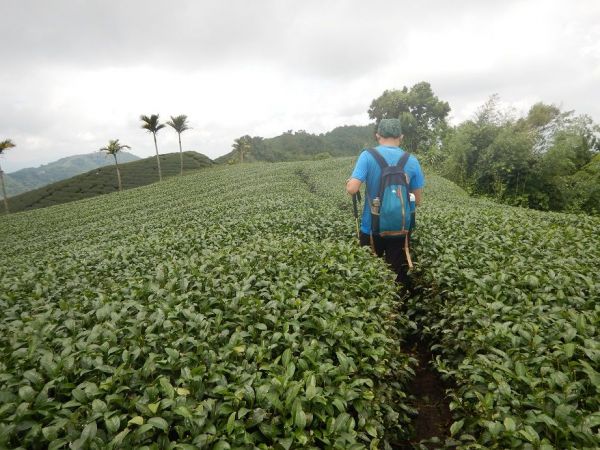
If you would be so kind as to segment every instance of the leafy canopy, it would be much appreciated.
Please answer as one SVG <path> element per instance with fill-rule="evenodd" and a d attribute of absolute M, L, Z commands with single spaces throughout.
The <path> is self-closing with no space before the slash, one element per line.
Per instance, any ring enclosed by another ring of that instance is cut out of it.
<path fill-rule="evenodd" d="M 187 115 L 179 115 L 174 117 L 170 116 L 171 120 L 166 122 L 166 124 L 173 128 L 178 134 L 180 134 L 185 131 L 190 129 L 189 125 L 187 121 Z"/>
<path fill-rule="evenodd" d="M 5 140 L 0 142 L 0 154 L 1 154 L 5 151 L 10 148 L 14 148 L 16 145 L 9 139 Z"/>
<path fill-rule="evenodd" d="M 155 134 L 160 130 L 165 127 L 165 124 L 161 124 L 159 121 L 159 114 L 152 114 L 151 116 L 141 115 L 139 119 L 143 122 L 141 128 L 146 130 L 154 134 Z"/>
<path fill-rule="evenodd" d="M 125 148 L 130 149 L 131 149 L 131 147 L 127 145 L 119 143 L 119 139 L 114 139 L 116 140 L 110 140 L 108 145 L 107 146 L 100 149 L 100 151 L 103 151 L 111 155 L 115 155 L 119 152 Z"/>
<path fill-rule="evenodd" d="M 441 100 L 434 94 L 430 84 L 426 82 L 420 82 L 409 88 L 405 86 L 402 90 L 387 90 L 380 96 L 373 100 L 368 111 L 369 117 L 377 122 L 385 118 L 397 118 L 401 120 L 404 137 L 404 146 L 413 153 L 419 149 L 424 150 L 428 149 L 435 144 L 440 133 L 447 127 L 446 118 L 450 110 L 449 104 Z"/>

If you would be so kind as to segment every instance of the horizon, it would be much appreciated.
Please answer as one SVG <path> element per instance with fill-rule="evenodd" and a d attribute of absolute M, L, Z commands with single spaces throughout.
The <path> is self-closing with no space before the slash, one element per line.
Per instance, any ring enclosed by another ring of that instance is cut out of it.
<path fill-rule="evenodd" d="M 324 4 L 311 0 L 302 4 L 269 0 L 258 4 L 183 1 L 170 10 L 157 1 L 103 2 L 96 0 L 74 5 L 67 0 L 58 0 L 50 5 L 40 0 L 1 4 L 8 38 L 0 42 L 0 49 L 10 63 L 0 75 L 0 98 L 4 99 L 0 114 L 0 139 L 12 139 L 16 146 L 0 162 L 5 173 L 43 165 L 68 156 L 93 153 L 113 138 L 131 146 L 131 153 L 142 158 L 154 155 L 152 136 L 140 129 L 139 114 L 160 114 L 161 121 L 186 113 L 193 128 L 182 135 L 183 149 L 200 152 L 214 159 L 229 152 L 234 139 L 246 134 L 271 138 L 291 129 L 319 134 L 344 125 L 369 125 L 367 111 L 372 100 L 388 89 L 400 89 L 424 80 L 430 83 L 435 94 L 451 106 L 449 121 L 453 126 L 470 117 L 492 94 L 499 94 L 502 106 L 522 115 L 538 100 L 600 120 L 600 106 L 591 93 L 600 82 L 600 2 L 584 1 L 567 5 L 557 0 L 513 0 L 499 4 L 462 0 L 451 5 L 437 0 L 418 5 L 381 0 L 368 4 L 338 1 Z M 158 134 L 160 153 L 178 151 L 176 134 L 169 130 Z"/>

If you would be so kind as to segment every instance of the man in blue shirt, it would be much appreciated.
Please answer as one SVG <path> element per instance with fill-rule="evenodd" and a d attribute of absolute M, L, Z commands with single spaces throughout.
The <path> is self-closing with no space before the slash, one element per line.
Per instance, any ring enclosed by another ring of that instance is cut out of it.
<path fill-rule="evenodd" d="M 366 182 L 366 197 L 361 221 L 360 234 L 360 245 L 371 245 L 371 210 L 368 202 L 378 195 L 381 172 L 380 166 L 372 155 L 367 150 L 363 150 L 358 159 L 351 176 L 346 185 L 346 190 L 352 196 L 359 191 L 361 184 Z M 393 238 L 389 237 L 383 238 L 374 234 L 373 239 L 374 250 L 377 256 L 384 257 L 387 263 L 391 265 L 397 276 L 396 281 L 410 289 L 410 280 L 407 273 L 408 265 L 404 250 L 404 237 Z M 403 138 L 399 119 L 381 119 L 377 129 L 376 138 L 379 144 L 375 149 L 379 152 L 389 165 L 396 165 L 405 151 L 399 147 Z M 409 191 L 414 194 L 417 207 L 422 201 L 422 192 L 425 182 L 423 173 L 416 157 L 411 155 L 403 168 L 409 179 Z"/>

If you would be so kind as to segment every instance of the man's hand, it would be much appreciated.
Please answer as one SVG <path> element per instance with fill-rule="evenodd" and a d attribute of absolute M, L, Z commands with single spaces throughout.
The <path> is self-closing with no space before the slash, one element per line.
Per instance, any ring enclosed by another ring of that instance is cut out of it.
<path fill-rule="evenodd" d="M 359 179 L 351 178 L 346 181 L 346 190 L 349 195 L 355 195 L 360 189 L 360 187 L 362 183 Z"/>

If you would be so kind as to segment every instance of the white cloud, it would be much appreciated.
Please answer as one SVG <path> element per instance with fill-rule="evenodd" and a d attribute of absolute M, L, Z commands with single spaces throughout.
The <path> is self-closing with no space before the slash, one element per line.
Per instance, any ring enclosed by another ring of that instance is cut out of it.
<path fill-rule="evenodd" d="M 367 110 L 371 101 L 386 89 L 400 88 L 423 80 L 430 81 L 437 95 L 451 104 L 453 123 L 469 117 L 492 93 L 499 93 L 503 101 L 522 113 L 535 101 L 554 103 L 600 119 L 600 103 L 594 95 L 600 82 L 600 1 L 570 2 L 537 0 L 492 2 L 469 0 L 416 2 L 339 0 L 330 2 L 278 0 L 217 2 L 183 0 L 167 7 L 164 2 L 135 0 L 125 2 L 90 0 L 85 2 L 26 0 L 0 5 L 0 14 L 6 19 L 0 51 L 9 62 L 0 73 L 0 138 L 11 138 L 19 145 L 1 161 L 6 171 L 45 163 L 67 155 L 95 151 L 115 137 L 132 146 L 132 152 L 145 157 L 154 154 L 152 139 L 139 127 L 139 114 L 159 113 L 164 121 L 169 115 L 188 114 L 193 129 L 183 135 L 183 146 L 215 157 L 230 150 L 232 140 L 244 134 L 273 136 L 289 129 L 323 132 L 342 124 L 368 124 Z M 165 129 L 158 135 L 161 152 L 177 150 L 175 133 Z"/>

